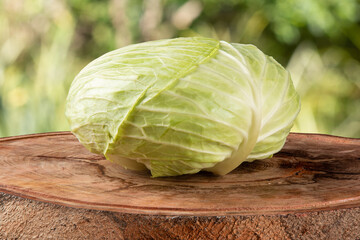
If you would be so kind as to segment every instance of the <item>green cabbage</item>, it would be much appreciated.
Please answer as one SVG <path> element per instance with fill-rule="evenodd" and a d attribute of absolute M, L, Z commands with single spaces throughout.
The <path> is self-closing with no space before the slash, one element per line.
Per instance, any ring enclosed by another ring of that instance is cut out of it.
<path fill-rule="evenodd" d="M 160 40 L 131 45 L 108 53 L 93 61 L 82 70 L 72 83 L 67 100 L 66 115 L 70 123 L 72 131 L 83 145 L 92 152 L 102 154 L 108 159 L 129 169 L 149 169 L 154 177 L 197 173 L 202 170 L 208 171 L 221 175 L 227 174 L 245 161 L 268 158 L 281 149 L 300 109 L 300 101 L 292 83 L 289 73 L 271 57 L 265 55 L 253 45 L 236 44 L 207 38 L 195 37 Z"/>

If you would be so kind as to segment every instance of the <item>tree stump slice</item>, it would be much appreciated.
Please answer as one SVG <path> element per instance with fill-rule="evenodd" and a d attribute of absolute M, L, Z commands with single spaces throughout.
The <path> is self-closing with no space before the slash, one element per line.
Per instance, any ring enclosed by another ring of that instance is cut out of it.
<path fill-rule="evenodd" d="M 151 178 L 149 173 L 130 171 L 108 161 L 102 156 L 88 152 L 70 132 L 56 132 L 4 138 L 0 139 L 0 218 L 0 239 L 27 239 L 31 238 L 50 239 L 316 239 L 360 239 L 360 139 L 343 138 L 326 135 L 290 133 L 283 149 L 272 158 L 243 164 L 226 176 L 216 176 L 206 172 L 185 176 L 161 178 Z"/>

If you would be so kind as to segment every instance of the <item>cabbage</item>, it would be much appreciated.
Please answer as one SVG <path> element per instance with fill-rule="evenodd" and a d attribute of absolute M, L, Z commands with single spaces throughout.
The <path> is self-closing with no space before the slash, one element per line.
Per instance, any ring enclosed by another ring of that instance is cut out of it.
<path fill-rule="evenodd" d="M 161 40 L 131 45 L 108 53 L 93 61 L 80 72 L 72 83 L 67 99 L 66 112 L 72 131 L 83 145 L 92 152 L 102 154 L 111 161 L 133 170 L 149 169 L 153 177 L 193 174 L 203 170 L 212 172 L 219 175 L 227 174 L 245 161 L 268 158 L 281 149 L 300 109 L 300 101 L 292 83 L 289 73 L 271 57 L 267 56 L 254 46 L 234 43 L 199 37 Z"/>

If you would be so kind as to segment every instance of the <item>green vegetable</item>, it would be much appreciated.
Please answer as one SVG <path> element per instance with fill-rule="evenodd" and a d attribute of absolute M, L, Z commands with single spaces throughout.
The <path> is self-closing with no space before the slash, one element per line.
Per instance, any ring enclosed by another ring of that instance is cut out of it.
<path fill-rule="evenodd" d="M 232 43 L 205 38 L 198 37 L 161 40 L 132 45 L 110 52 L 93 61 L 80 72 L 73 82 L 67 99 L 66 114 L 73 132 L 84 146 L 93 152 L 103 154 L 108 159 L 129 169 L 149 169 L 154 177 L 197 173 L 202 170 L 208 171 L 221 175 L 227 174 L 245 161 L 268 158 L 281 149 L 299 111 L 300 103 L 299 97 L 295 90 L 288 72 L 272 58 L 265 55 L 254 46 Z"/>

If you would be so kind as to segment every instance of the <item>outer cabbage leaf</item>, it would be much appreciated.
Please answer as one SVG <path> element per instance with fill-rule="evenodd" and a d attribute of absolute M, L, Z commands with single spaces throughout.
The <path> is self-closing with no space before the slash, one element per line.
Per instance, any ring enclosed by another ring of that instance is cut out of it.
<path fill-rule="evenodd" d="M 92 62 L 81 71 L 72 84 L 68 95 L 66 113 L 73 132 L 90 151 L 103 154 L 108 159 L 130 169 L 139 169 L 148 168 L 154 177 L 196 173 L 203 169 L 223 176 L 245 161 L 251 161 L 270 157 L 281 149 L 300 108 L 300 100 L 293 86 L 289 73 L 272 58 L 267 56 L 252 45 L 235 44 L 204 38 L 177 38 L 179 39 L 162 40 L 132 45 L 110 52 Z"/>

